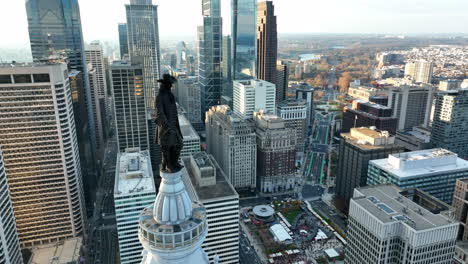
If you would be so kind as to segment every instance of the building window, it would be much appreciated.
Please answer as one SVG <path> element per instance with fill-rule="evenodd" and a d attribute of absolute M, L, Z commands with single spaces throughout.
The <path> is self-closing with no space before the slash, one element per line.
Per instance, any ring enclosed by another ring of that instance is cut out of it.
<path fill-rule="evenodd" d="M 31 79 L 31 75 L 27 74 L 29 75 L 21 75 L 17 74 L 19 75 L 14 75 L 14 82 L 17 83 L 31 83 L 32 81 Z"/>

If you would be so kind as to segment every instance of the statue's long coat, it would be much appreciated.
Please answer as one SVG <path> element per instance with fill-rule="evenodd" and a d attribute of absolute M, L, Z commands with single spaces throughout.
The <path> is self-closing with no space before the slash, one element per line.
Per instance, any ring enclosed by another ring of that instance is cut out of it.
<path fill-rule="evenodd" d="M 169 146 L 182 145 L 182 135 L 178 119 L 178 115 L 174 95 L 171 93 L 170 88 L 168 89 L 161 88 L 157 97 L 156 98 L 156 112 L 157 134 L 157 143 L 163 146 Z"/>

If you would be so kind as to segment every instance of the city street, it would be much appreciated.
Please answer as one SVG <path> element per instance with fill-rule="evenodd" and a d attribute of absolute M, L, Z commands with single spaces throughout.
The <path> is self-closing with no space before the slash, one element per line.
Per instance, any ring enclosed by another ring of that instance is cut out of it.
<path fill-rule="evenodd" d="M 242 228 L 240 231 L 239 238 L 240 242 L 239 251 L 239 263 L 246 264 L 262 264 L 262 263 L 259 257 L 255 251 L 246 235 L 243 230 Z"/>
<path fill-rule="evenodd" d="M 103 170 L 102 177 L 99 179 L 93 216 L 90 222 L 92 233 L 90 238 L 92 247 L 95 253 L 93 263 L 106 264 L 116 263 L 118 250 L 117 233 L 116 227 L 113 194 L 115 175 L 115 168 L 117 153 L 117 144 L 115 138 L 109 139 L 104 157 Z"/>

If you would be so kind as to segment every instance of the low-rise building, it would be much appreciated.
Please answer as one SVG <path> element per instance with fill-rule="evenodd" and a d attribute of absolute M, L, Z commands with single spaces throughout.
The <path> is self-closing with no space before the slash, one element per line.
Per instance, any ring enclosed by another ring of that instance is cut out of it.
<path fill-rule="evenodd" d="M 416 151 L 421 150 L 430 149 L 432 145 L 430 142 L 431 130 L 425 127 L 413 127 L 413 129 L 409 131 L 397 131 L 396 136 L 395 143 L 405 148 L 406 151 Z"/>

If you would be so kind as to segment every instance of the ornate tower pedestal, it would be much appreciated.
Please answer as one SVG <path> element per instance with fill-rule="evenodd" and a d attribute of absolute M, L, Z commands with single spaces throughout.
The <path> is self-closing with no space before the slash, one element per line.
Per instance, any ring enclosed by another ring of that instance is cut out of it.
<path fill-rule="evenodd" d="M 207 235 L 206 210 L 201 204 L 191 201 L 183 183 L 181 178 L 182 172 L 180 171 L 176 173 L 169 173 L 161 172 L 162 181 L 153 207 L 146 207 L 140 215 L 139 224 L 139 238 L 144 248 L 142 253 L 143 257 L 142 264 L 209 264 L 208 258 L 201 246 Z"/>

